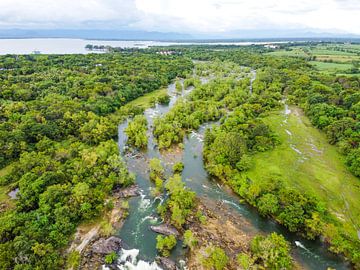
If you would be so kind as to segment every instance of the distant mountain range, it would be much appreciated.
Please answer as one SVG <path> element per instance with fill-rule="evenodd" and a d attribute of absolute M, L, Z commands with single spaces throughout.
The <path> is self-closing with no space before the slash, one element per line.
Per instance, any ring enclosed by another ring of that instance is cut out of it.
<path fill-rule="evenodd" d="M 75 38 L 88 39 L 111 40 L 141 40 L 178 41 L 182 40 L 203 41 L 236 40 L 275 40 L 277 41 L 284 40 L 352 40 L 359 41 L 360 35 L 346 34 L 343 33 L 321 32 L 315 30 L 303 29 L 290 30 L 286 29 L 268 29 L 240 30 L 222 33 L 206 34 L 197 33 L 187 34 L 171 32 L 140 31 L 124 30 L 111 30 L 89 29 L 4 29 L 0 29 L 0 38 Z"/>
<path fill-rule="evenodd" d="M 191 39 L 191 35 L 185 34 L 176 33 L 168 32 L 158 32 L 138 31 L 116 30 L 99 30 L 95 29 L 87 30 L 58 29 L 51 29 L 47 30 L 41 29 L 0 29 L 0 38 L 77 38 L 86 39 L 127 40 L 180 40 Z"/>

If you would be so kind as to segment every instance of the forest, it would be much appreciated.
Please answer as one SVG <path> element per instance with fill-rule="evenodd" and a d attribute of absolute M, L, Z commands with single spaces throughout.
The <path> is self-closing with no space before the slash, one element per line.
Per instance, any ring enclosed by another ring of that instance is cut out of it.
<path fill-rule="evenodd" d="M 141 112 L 140 108 L 123 106 L 135 98 L 165 86 L 177 76 L 184 76 L 193 66 L 190 60 L 174 56 L 170 59 L 147 53 L 129 54 L 11 56 L 1 56 L 0 61 L 1 74 L 0 93 L 1 106 L 0 115 L 0 166 L 7 172 L 0 178 L 0 183 L 8 191 L 17 190 L 17 198 L 15 206 L 2 201 L 0 237 L 0 261 L 1 269 L 61 269 L 64 264 L 64 258 L 60 251 L 66 248 L 70 238 L 79 223 L 97 217 L 104 211 L 106 199 L 113 189 L 126 186 L 134 182 L 134 178 L 128 171 L 119 154 L 117 144 L 113 139 L 117 137 L 117 124 L 128 115 Z M 142 145 L 142 141 L 133 143 Z"/>
<path fill-rule="evenodd" d="M 314 66 L 312 57 L 301 57 L 279 53 L 259 45 L 239 47 L 235 46 L 193 46 L 168 47 L 176 54 L 164 56 L 157 53 L 164 48 L 157 47 L 141 50 L 114 50 L 108 53 L 81 55 L 9 55 L 0 57 L 0 192 L 16 191 L 16 200 L 2 199 L 0 217 L 0 269 L 64 269 L 67 260 L 65 252 L 76 229 L 81 223 L 95 219 L 111 208 L 108 198 L 115 190 L 122 189 L 136 183 L 136 176 L 132 174 L 120 153 L 116 142 L 119 123 L 129 121 L 125 131 L 129 151 L 140 155 L 149 149 L 149 129 L 161 154 L 173 151 L 184 151 L 184 141 L 206 124 L 210 124 L 204 133 L 202 154 L 205 168 L 210 177 L 222 186 L 228 186 L 238 197 L 239 205 L 246 204 L 257 210 L 259 214 L 280 224 L 290 232 L 310 240 L 320 240 L 326 244 L 330 251 L 346 258 L 355 269 L 360 268 L 360 243 L 358 237 L 360 226 L 360 182 L 360 77 L 320 71 Z M 178 231 L 184 248 L 190 253 L 201 254 L 201 265 L 207 269 L 293 269 L 298 265 L 291 256 L 291 244 L 279 233 L 255 235 L 243 250 L 234 255 L 226 245 L 210 245 L 203 248 L 196 225 L 206 227 L 210 214 L 204 211 L 202 198 L 181 179 L 185 168 L 182 160 L 172 164 L 170 173 L 158 156 L 145 161 L 153 198 L 162 198 L 155 214 Z M 154 93 L 148 101 L 148 108 L 169 104 L 171 96 L 161 90 L 172 83 L 178 99 L 167 113 L 155 117 L 151 126 L 143 113 L 145 108 L 131 103 Z M 155 248 L 162 257 L 169 257 L 179 241 L 174 235 L 157 235 Z M 307 130 L 306 137 L 296 137 L 316 154 L 304 156 L 305 151 L 291 141 L 301 130 Z M 305 168 L 315 159 L 323 163 L 307 172 Z M 296 155 L 296 160 L 287 167 L 288 175 L 281 168 L 286 160 L 291 160 Z M 111 253 L 108 257 L 109 266 L 118 256 Z M 331 167 L 331 178 L 324 172 Z M 326 149 L 333 149 L 328 157 Z M 305 170 L 306 177 L 298 173 Z M 288 51 L 294 48 L 281 48 Z"/>

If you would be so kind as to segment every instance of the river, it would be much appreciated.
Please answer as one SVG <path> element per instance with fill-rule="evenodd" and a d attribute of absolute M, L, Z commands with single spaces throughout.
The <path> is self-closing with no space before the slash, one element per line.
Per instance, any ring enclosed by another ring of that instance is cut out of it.
<path fill-rule="evenodd" d="M 349 269 L 348 264 L 338 257 L 328 252 L 324 244 L 319 241 L 310 241 L 289 232 L 282 226 L 270 219 L 261 217 L 255 209 L 246 204 L 241 204 L 238 197 L 226 188 L 221 186 L 208 175 L 204 167 L 202 152 L 204 132 L 212 123 L 202 125 L 198 131 L 190 133 L 184 140 L 184 150 L 166 154 L 161 154 L 156 147 L 152 133 L 152 125 L 155 116 L 162 115 L 169 111 L 179 97 L 176 93 L 174 82 L 168 86 L 168 92 L 171 97 L 169 105 L 158 105 L 154 108 L 148 108 L 144 113 L 148 121 L 148 136 L 149 142 L 146 152 L 126 152 L 126 137 L 124 130 L 128 124 L 127 120 L 119 126 L 119 148 L 130 171 L 136 174 L 136 182 L 141 190 L 141 196 L 130 199 L 129 204 L 129 215 L 118 234 L 128 246 L 128 250 L 122 250 L 119 265 L 120 269 L 132 269 L 153 270 L 160 269 L 154 261 L 157 253 L 156 248 L 156 234 L 149 229 L 149 225 L 160 224 L 161 220 L 157 214 L 156 209 L 162 198 L 151 197 L 150 190 L 153 185 L 149 179 L 147 161 L 154 157 L 160 158 L 166 170 L 166 174 L 170 176 L 172 164 L 181 160 L 185 166 L 181 177 L 188 187 L 195 191 L 198 197 L 203 197 L 224 203 L 236 211 L 246 222 L 247 229 L 261 233 L 269 233 L 273 232 L 282 233 L 291 244 L 293 258 L 305 269 L 321 270 L 330 267 L 336 269 Z M 178 262 L 184 258 L 184 251 L 180 241 L 172 253 L 171 258 Z M 182 93 L 183 98 L 193 89 L 191 88 Z M 203 79 L 203 83 L 207 82 Z"/>

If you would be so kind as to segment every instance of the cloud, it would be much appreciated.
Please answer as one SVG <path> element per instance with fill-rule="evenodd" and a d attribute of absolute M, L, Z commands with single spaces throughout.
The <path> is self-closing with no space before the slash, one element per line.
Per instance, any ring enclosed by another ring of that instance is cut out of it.
<path fill-rule="evenodd" d="M 355 8 L 357 2 L 349 0 L 336 1 L 334 0 L 299 0 L 295 1 L 281 0 L 250 0 L 225 1 L 217 0 L 154 0 L 150 1 L 146 0 L 136 0 L 136 7 L 152 19 L 151 25 L 154 27 L 161 27 L 162 22 L 156 22 L 160 17 L 162 21 L 165 17 L 172 25 L 178 29 L 191 29 L 204 32 L 214 32 L 229 31 L 238 29 L 273 28 L 307 28 L 323 30 L 335 30 L 345 32 L 360 33 L 360 21 L 358 17 L 360 11 L 359 7 Z M 137 23 L 141 27 L 141 21 Z"/>
<path fill-rule="evenodd" d="M 131 22 L 137 18 L 137 10 L 134 1 L 122 0 L 47 0 L 0 0 L 0 25 L 9 27 L 13 26 L 30 27 L 34 26 L 44 28 L 49 27 L 76 27 L 81 26 L 89 22 L 98 23 L 107 23 L 110 25 L 115 21 L 119 23 L 127 23 Z"/>
<path fill-rule="evenodd" d="M 234 31 L 240 29 L 316 29 L 320 31 L 333 31 L 360 34 L 360 0 L 299 0 L 295 1 L 281 0 L 31 0 L 0 0 L 0 28 L 82 28 L 133 29 L 157 31 L 172 31 L 196 33 L 217 33 Z"/>

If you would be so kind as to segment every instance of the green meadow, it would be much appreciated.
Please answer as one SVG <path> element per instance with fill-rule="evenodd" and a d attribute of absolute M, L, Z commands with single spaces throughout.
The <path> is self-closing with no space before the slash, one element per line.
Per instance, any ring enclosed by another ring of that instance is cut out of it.
<path fill-rule="evenodd" d="M 360 207 L 359 203 L 360 193 L 360 184 L 359 179 L 352 175 L 345 166 L 341 156 L 337 151 L 335 146 L 329 145 L 324 134 L 312 126 L 310 122 L 298 107 L 291 107 L 291 114 L 285 115 L 283 111 L 273 112 L 263 120 L 280 136 L 281 144 L 271 151 L 256 154 L 254 157 L 254 166 L 248 173 L 248 177 L 253 180 L 262 179 L 271 177 L 280 178 L 289 186 L 316 196 L 326 203 L 333 215 L 343 222 L 349 232 L 356 236 L 356 230 L 360 225 Z"/>

